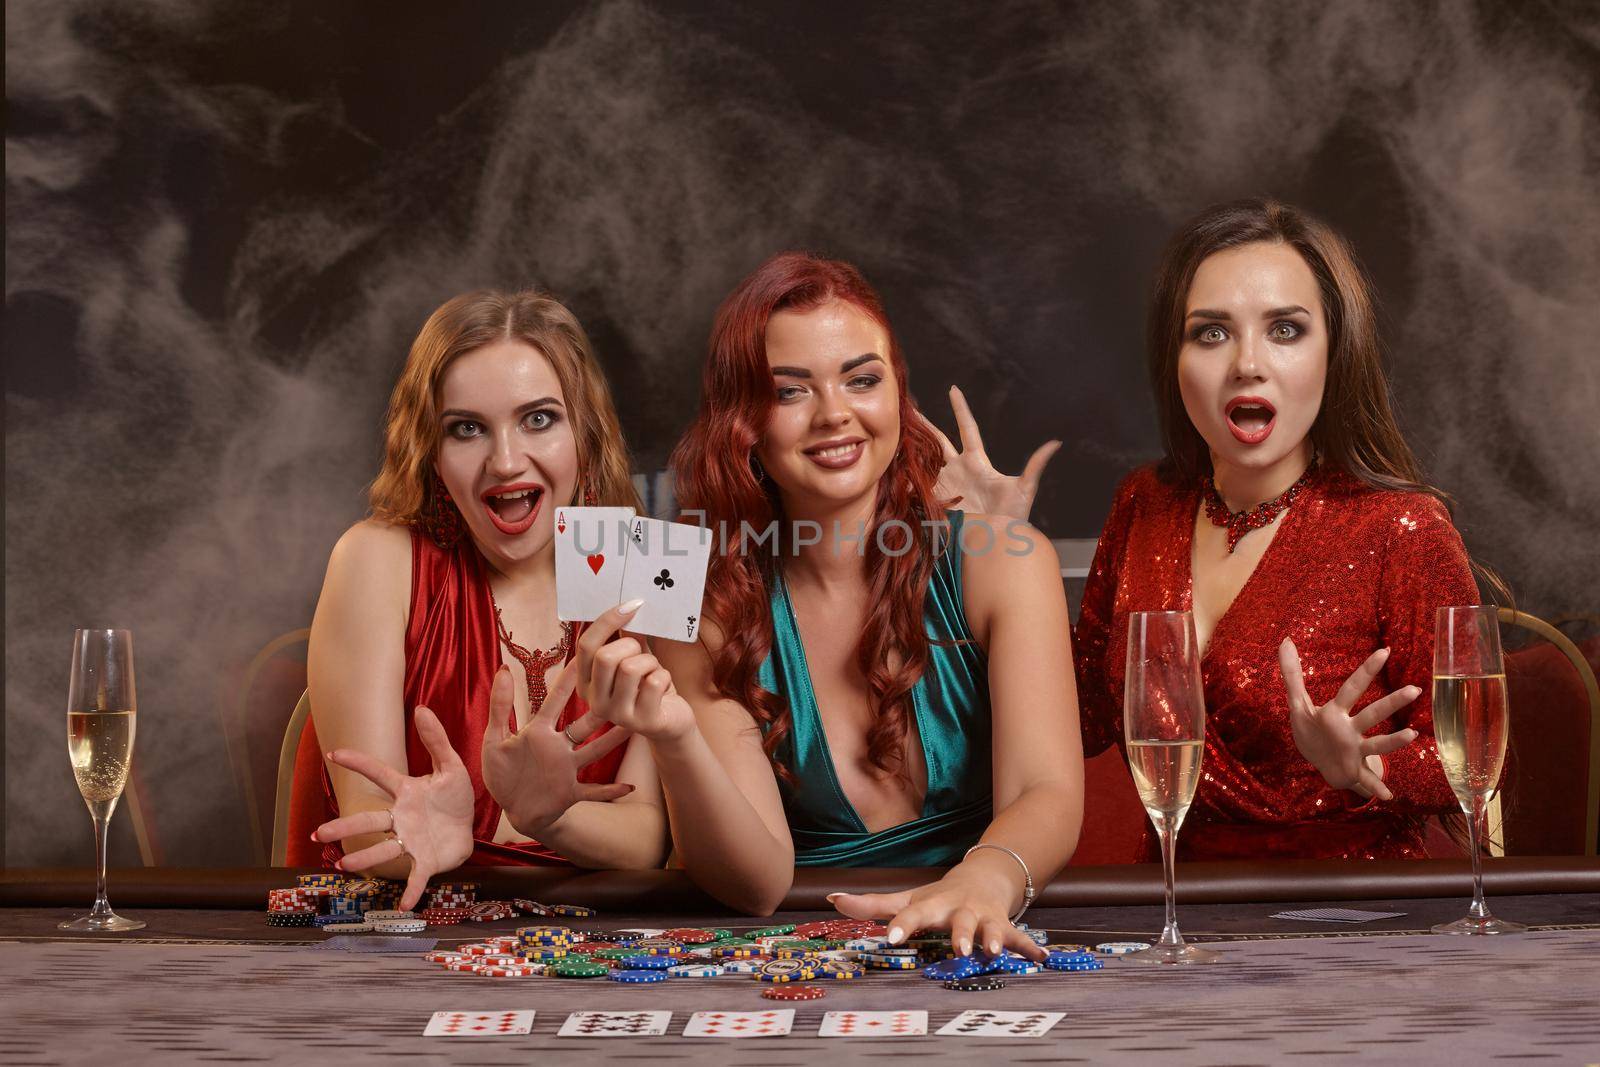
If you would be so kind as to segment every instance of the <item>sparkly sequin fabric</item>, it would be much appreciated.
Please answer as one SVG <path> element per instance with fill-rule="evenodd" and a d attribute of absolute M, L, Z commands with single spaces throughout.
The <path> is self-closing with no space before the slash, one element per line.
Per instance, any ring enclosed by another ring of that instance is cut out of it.
<path fill-rule="evenodd" d="M 1436 608 L 1479 601 L 1464 547 L 1442 504 L 1425 494 L 1376 491 L 1339 472 L 1319 471 L 1298 495 L 1263 558 L 1227 612 L 1218 621 L 1201 665 L 1208 724 L 1201 783 L 1179 837 L 1179 856 L 1188 859 L 1269 858 L 1423 858 L 1422 824 L 1427 815 L 1460 811 L 1438 763 L 1431 716 L 1432 641 Z M 1120 742 L 1128 611 L 1191 608 L 1191 541 L 1202 489 L 1168 484 L 1146 466 L 1121 483 L 1094 558 L 1075 635 L 1078 685 L 1086 757 Z M 1373 733 L 1411 727 L 1421 736 L 1387 758 L 1386 780 L 1395 800 L 1369 803 L 1350 791 L 1333 789 L 1298 752 L 1292 736 L 1276 648 L 1286 635 L 1299 647 L 1309 696 L 1321 705 L 1372 652 L 1387 645 L 1391 657 L 1356 709 L 1403 685 L 1417 684 L 1423 695 Z M 1146 857 L 1155 858 L 1154 842 L 1147 839 Z"/>

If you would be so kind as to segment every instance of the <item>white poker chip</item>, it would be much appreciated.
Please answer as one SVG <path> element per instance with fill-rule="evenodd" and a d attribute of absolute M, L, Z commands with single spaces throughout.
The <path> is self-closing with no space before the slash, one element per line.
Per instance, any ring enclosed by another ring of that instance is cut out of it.
<path fill-rule="evenodd" d="M 721 976 L 726 973 L 724 966 L 715 964 L 697 963 L 670 967 L 667 972 L 670 977 L 677 978 L 708 978 Z"/>
<path fill-rule="evenodd" d="M 725 961 L 722 965 L 724 973 L 736 975 L 754 974 L 768 961 L 764 959 L 759 961 L 747 959 L 731 959 Z"/>
<path fill-rule="evenodd" d="M 845 941 L 843 949 L 860 952 L 865 951 L 871 952 L 895 947 L 888 940 L 879 938 L 859 938 Z"/>
<path fill-rule="evenodd" d="M 378 932 L 396 934 L 405 934 L 422 933 L 427 930 L 427 923 L 419 919 L 392 919 L 379 921 L 368 925 Z"/>
<path fill-rule="evenodd" d="M 1107 955 L 1124 955 L 1146 950 L 1152 947 L 1149 943 L 1128 941 L 1124 942 L 1107 942 L 1098 944 L 1093 948 L 1096 952 Z"/>
<path fill-rule="evenodd" d="M 385 920 L 416 919 L 417 915 L 414 911 L 402 910 L 370 910 L 365 913 L 365 917 L 370 921 Z"/>
<path fill-rule="evenodd" d="M 335 934 L 370 932 L 379 929 L 374 923 L 362 922 L 333 923 L 322 925 L 321 930 L 326 933 Z"/>

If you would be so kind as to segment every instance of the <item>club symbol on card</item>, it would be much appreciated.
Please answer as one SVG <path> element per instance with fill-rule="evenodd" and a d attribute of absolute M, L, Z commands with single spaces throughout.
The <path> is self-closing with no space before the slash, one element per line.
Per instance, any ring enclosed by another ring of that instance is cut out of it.
<path fill-rule="evenodd" d="M 692 637 L 695 630 L 696 616 L 690 614 L 686 619 L 686 630 L 689 636 Z"/>
<path fill-rule="evenodd" d="M 605 562 L 605 555 L 597 553 L 586 556 L 586 560 L 592 572 L 597 575 L 602 568 Z"/>
<path fill-rule="evenodd" d="M 643 544 L 643 527 L 642 523 L 636 523 L 633 530 L 632 537 L 636 544 Z"/>
<path fill-rule="evenodd" d="M 659 574 L 652 580 L 656 587 L 663 590 L 671 588 L 675 584 L 668 569 L 662 569 Z"/>

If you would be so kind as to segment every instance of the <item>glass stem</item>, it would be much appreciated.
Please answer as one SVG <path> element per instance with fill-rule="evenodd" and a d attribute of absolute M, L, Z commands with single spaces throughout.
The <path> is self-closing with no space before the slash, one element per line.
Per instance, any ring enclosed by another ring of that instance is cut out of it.
<path fill-rule="evenodd" d="M 1486 797 L 1474 793 L 1471 807 L 1468 813 L 1470 853 L 1474 883 L 1474 896 L 1468 913 L 1475 918 L 1486 919 L 1491 917 L 1485 899 L 1482 880 L 1482 862 L 1481 851 L 1486 832 Z"/>
<path fill-rule="evenodd" d="M 1180 946 L 1184 944 L 1176 919 L 1175 902 L 1175 849 L 1177 830 L 1177 820 L 1171 813 L 1163 814 L 1157 825 L 1162 854 L 1165 896 L 1165 920 L 1159 944 L 1165 945 Z"/>
<path fill-rule="evenodd" d="M 96 897 L 91 913 L 97 916 L 110 914 L 111 910 L 107 897 L 108 817 L 95 813 L 93 819 L 95 828 L 97 864 L 96 871 Z"/>

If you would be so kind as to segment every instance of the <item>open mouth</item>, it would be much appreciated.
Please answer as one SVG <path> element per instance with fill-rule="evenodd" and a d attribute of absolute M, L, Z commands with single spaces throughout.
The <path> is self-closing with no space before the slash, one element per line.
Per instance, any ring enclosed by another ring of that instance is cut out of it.
<path fill-rule="evenodd" d="M 1247 444 L 1256 444 L 1265 440 L 1270 434 L 1275 423 L 1276 411 L 1272 404 L 1261 397 L 1243 396 L 1234 398 L 1227 403 L 1225 411 L 1229 429 L 1238 440 Z"/>
<path fill-rule="evenodd" d="M 849 467 L 859 460 L 864 451 L 865 441 L 859 438 L 853 438 L 826 442 L 805 450 L 805 454 L 815 463 L 827 469 L 843 469 Z"/>
<path fill-rule="evenodd" d="M 494 487 L 482 494 L 482 499 L 491 520 L 502 533 L 514 535 L 524 532 L 531 526 L 537 517 L 544 490 L 542 486 L 532 483 L 521 483 L 513 486 Z"/>

